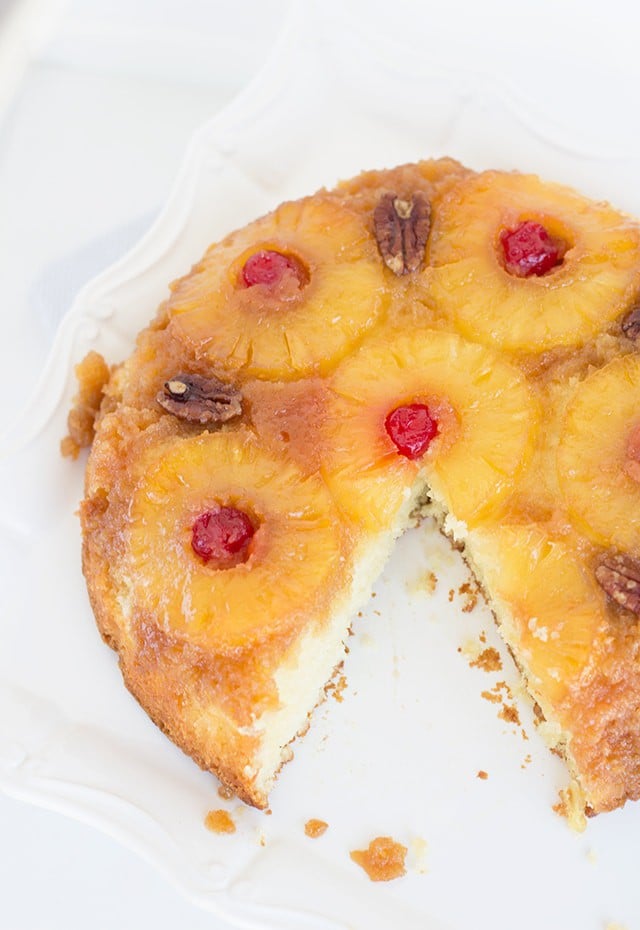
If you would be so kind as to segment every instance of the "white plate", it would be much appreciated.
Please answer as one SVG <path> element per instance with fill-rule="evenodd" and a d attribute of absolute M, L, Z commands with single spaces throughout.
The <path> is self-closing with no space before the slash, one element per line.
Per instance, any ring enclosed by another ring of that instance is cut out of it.
<path fill-rule="evenodd" d="M 269 66 L 242 96 L 193 140 L 174 192 L 160 219 L 135 250 L 84 289 L 61 327 L 50 362 L 28 408 L 2 442 L 0 551 L 4 600 L 0 662 L 0 785 L 7 792 L 93 823 L 156 864 L 189 898 L 241 927 L 311 930 L 463 930 L 475 926 L 600 930 L 608 920 L 639 926 L 636 853 L 640 824 L 639 804 L 596 819 L 578 836 L 551 809 L 567 779 L 562 764 L 544 749 L 525 700 L 519 703 L 522 727 L 508 726 L 479 694 L 504 679 L 514 688 L 518 678 L 503 649 L 504 671 L 493 675 L 470 667 L 466 646 L 486 631 L 487 643 L 501 648 L 486 608 L 463 614 L 464 597 L 448 595 L 465 580 L 464 567 L 441 539 L 426 528 L 405 535 L 350 643 L 343 703 L 328 699 L 273 790 L 271 817 L 217 798 L 216 783 L 162 737 L 123 688 L 115 660 L 95 631 L 80 571 L 78 522 L 74 512 L 82 492 L 82 465 L 61 460 L 57 450 L 74 385 L 71 365 L 93 346 L 114 362 L 129 353 L 134 337 L 166 293 L 167 283 L 190 266 L 209 242 L 280 202 L 359 171 L 432 155 L 451 154 L 472 165 L 533 169 L 640 213 L 638 132 L 623 119 L 637 85 L 631 59 L 621 81 L 613 46 L 595 70 L 578 41 L 572 48 L 573 103 L 558 93 L 558 71 L 531 78 L 532 55 L 511 22 L 474 45 L 477 11 L 453 33 L 457 11 L 443 12 L 436 33 L 425 37 L 429 21 L 409 5 L 394 6 L 394 21 L 385 23 L 383 5 L 359 6 L 325 2 L 297 7 Z M 347 854 L 380 834 L 389 834 L 410 847 L 408 876 L 387 885 L 372 885 Z M 207 810 L 222 805 L 233 812 L 239 828 L 234 836 L 215 836 L 202 826 Z M 329 821 L 328 834 L 315 841 L 305 838 L 302 825 L 313 816 Z M 440 579 L 431 597 L 420 586 L 429 567 Z M 581 23 L 581 40 L 599 34 L 598 23 Z M 556 10 L 556 29 L 562 37 L 563 15 Z M 592 109 L 607 99 L 595 122 Z M 577 82 L 591 94 L 574 94 Z"/>

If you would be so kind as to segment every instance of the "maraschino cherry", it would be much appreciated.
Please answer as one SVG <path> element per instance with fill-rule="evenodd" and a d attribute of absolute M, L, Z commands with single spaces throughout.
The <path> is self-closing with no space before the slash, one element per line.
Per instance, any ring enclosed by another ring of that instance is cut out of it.
<path fill-rule="evenodd" d="M 248 546 L 255 533 L 255 528 L 250 518 L 245 512 L 234 507 L 224 506 L 218 509 L 207 511 L 199 515 L 193 524 L 191 545 L 194 552 L 206 563 L 213 561 L 217 562 L 222 566 L 236 564 L 245 560 L 248 556 Z"/>
<path fill-rule="evenodd" d="M 399 453 L 409 459 L 414 460 L 421 457 L 427 450 L 431 442 L 438 433 L 438 422 L 431 414 L 427 405 L 419 403 L 413 403 L 406 405 L 401 405 L 390 412 L 385 420 L 385 426 L 387 433 L 397 448 Z"/>
<path fill-rule="evenodd" d="M 277 286 L 287 275 L 297 278 L 299 285 L 303 285 L 305 277 L 301 264 L 292 256 L 273 250 L 261 250 L 250 256 L 245 263 L 242 269 L 242 279 L 245 286 L 249 288 L 258 285 L 265 285 L 269 287 Z"/>
<path fill-rule="evenodd" d="M 520 277 L 539 276 L 543 275 L 561 263 L 564 251 L 560 242 L 552 238 L 545 227 L 539 223 L 532 221 L 524 221 L 512 230 L 504 230 L 501 234 L 500 238 L 504 254 L 505 269 L 511 274 Z"/>

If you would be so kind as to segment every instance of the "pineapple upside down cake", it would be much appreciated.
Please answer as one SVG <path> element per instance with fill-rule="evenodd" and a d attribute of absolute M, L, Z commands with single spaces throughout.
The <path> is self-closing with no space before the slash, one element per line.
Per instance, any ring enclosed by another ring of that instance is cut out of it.
<path fill-rule="evenodd" d="M 264 808 L 277 773 L 344 655 L 347 631 L 401 532 L 427 508 L 466 555 L 541 716 L 549 742 L 566 758 L 580 805 L 588 813 L 604 812 L 640 795 L 640 354 L 640 226 L 608 205 L 532 176 L 494 171 L 475 173 L 446 158 L 371 173 L 279 208 L 212 246 L 186 276 L 177 281 L 128 360 L 111 369 L 93 352 L 78 367 L 81 389 L 63 451 L 72 454 L 91 442 L 82 512 L 84 571 L 99 630 L 118 655 L 126 685 L 159 727 L 179 746 L 249 803 Z"/>

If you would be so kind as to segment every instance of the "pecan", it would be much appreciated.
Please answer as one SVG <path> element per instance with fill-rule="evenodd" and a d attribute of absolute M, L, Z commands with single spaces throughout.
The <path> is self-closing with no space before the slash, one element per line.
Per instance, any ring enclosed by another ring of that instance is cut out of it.
<path fill-rule="evenodd" d="M 636 307 L 628 312 L 623 318 L 621 322 L 621 328 L 625 336 L 629 339 L 635 342 L 640 335 L 640 307 Z"/>
<path fill-rule="evenodd" d="M 402 199 L 393 193 L 384 194 L 380 199 L 374 211 L 373 218 L 375 234 L 380 253 L 385 263 L 395 275 L 400 276 L 417 270 L 424 259 L 426 245 L 430 230 L 431 207 L 427 197 L 421 192 L 416 192 L 409 201 Z"/>
<path fill-rule="evenodd" d="M 609 597 L 622 607 L 640 616 L 640 561 L 625 554 L 608 552 L 601 557 L 595 569 L 595 578 Z"/>
<path fill-rule="evenodd" d="M 159 392 L 156 399 L 159 405 L 168 412 L 180 419 L 207 425 L 223 423 L 242 413 L 242 396 L 239 390 L 231 385 L 223 383 L 214 378 L 208 378 L 195 374 L 180 374 L 165 382 L 163 391 Z"/>

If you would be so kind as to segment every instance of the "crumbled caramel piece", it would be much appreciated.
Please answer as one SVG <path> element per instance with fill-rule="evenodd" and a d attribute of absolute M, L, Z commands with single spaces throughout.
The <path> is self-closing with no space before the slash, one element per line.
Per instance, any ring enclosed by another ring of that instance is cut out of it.
<path fill-rule="evenodd" d="M 487 772 L 483 770 L 479 770 L 476 777 L 479 779 L 484 780 L 488 779 L 488 777 L 489 777 Z"/>
<path fill-rule="evenodd" d="M 406 874 L 405 859 L 408 851 L 406 847 L 389 837 L 376 837 L 370 843 L 366 850 L 355 850 L 350 853 L 350 858 L 361 867 L 372 881 L 388 881 L 401 877 Z"/>
<path fill-rule="evenodd" d="M 317 838 L 323 835 L 328 828 L 328 824 L 322 820 L 312 818 L 305 823 L 304 831 L 307 837 L 313 838 Z"/>
<path fill-rule="evenodd" d="M 210 831 L 221 834 L 231 834 L 236 832 L 236 826 L 232 818 L 228 812 L 222 809 L 208 811 L 204 821 L 205 825 Z"/>
<path fill-rule="evenodd" d="M 233 790 L 229 787 L 225 785 L 221 784 L 217 790 L 219 797 L 225 800 L 230 800 L 234 798 L 235 794 Z"/>

